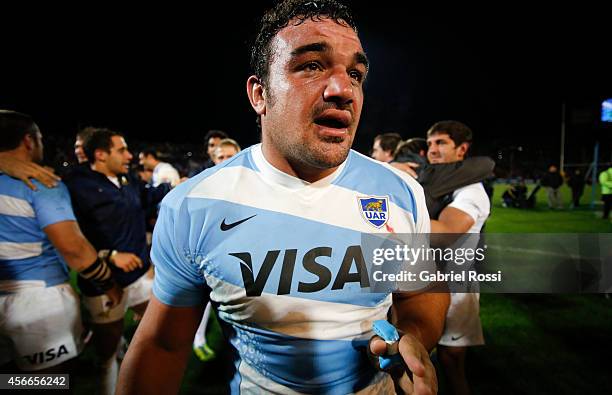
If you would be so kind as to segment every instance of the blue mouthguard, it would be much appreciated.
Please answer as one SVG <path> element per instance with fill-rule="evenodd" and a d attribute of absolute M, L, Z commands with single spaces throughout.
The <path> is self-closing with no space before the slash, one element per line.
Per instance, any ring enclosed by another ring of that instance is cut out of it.
<path fill-rule="evenodd" d="M 379 336 L 387 343 L 393 343 L 399 341 L 400 337 L 398 331 L 392 324 L 385 320 L 377 320 L 373 322 L 373 331 Z M 379 364 L 381 369 L 387 369 L 399 364 L 403 364 L 403 359 L 398 351 L 397 353 L 391 355 L 383 356 L 379 356 Z"/>

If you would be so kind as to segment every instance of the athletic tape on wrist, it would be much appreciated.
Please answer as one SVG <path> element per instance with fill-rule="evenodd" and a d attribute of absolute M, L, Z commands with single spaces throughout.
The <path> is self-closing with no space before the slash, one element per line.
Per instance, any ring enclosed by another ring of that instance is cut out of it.
<path fill-rule="evenodd" d="M 95 261 L 85 269 L 78 274 L 85 279 L 92 282 L 96 286 L 101 289 L 105 291 L 113 287 L 114 284 L 112 276 L 112 272 L 104 260 L 99 257 L 97 257 Z"/>

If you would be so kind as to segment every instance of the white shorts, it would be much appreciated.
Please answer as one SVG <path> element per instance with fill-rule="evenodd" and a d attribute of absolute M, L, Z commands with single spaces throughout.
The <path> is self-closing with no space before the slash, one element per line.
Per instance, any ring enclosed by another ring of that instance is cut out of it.
<path fill-rule="evenodd" d="M 79 300 L 76 293 L 68 283 L 49 287 L 35 287 L 24 289 L 14 293 L 0 297 L 0 366 L 14 360 L 19 369 L 26 371 L 35 371 L 55 366 L 75 357 L 80 353 L 83 347 L 83 329 L 81 319 Z"/>
<path fill-rule="evenodd" d="M 458 347 L 484 345 L 484 338 L 479 313 L 479 293 L 451 293 L 451 302 L 447 313 L 444 332 L 438 344 L 451 347 Z"/>
<path fill-rule="evenodd" d="M 91 297 L 83 296 L 83 303 L 91 315 L 91 322 L 98 324 L 111 323 L 123 319 L 128 308 L 133 307 L 148 301 L 150 299 L 153 281 L 147 274 L 143 274 L 139 279 L 125 288 L 121 302 L 110 310 L 106 305 L 109 300 L 108 296 L 104 294 L 99 296 Z"/>

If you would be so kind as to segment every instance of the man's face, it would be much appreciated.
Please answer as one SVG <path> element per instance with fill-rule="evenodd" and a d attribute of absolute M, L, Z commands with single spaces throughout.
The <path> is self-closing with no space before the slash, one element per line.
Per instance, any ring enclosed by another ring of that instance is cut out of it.
<path fill-rule="evenodd" d="M 149 170 L 153 170 L 157 164 L 155 159 L 152 154 L 151 156 L 150 154 L 146 155 L 143 152 L 139 153 L 139 165 L 141 165 L 145 167 L 145 168 Z"/>
<path fill-rule="evenodd" d="M 376 160 L 383 162 L 389 162 L 393 159 L 393 155 L 388 151 L 384 151 L 380 145 L 380 141 L 379 139 L 375 139 L 373 145 L 371 157 Z"/>
<path fill-rule="evenodd" d="M 222 138 L 218 137 L 210 137 L 207 143 L 207 152 L 208 156 L 212 159 L 214 156 L 214 152 Z"/>
<path fill-rule="evenodd" d="M 260 112 L 264 142 L 269 142 L 267 151 L 273 158 L 280 158 L 295 167 L 309 170 L 334 168 L 345 160 L 353 141 L 360 117 L 363 101 L 363 83 L 367 70 L 367 60 L 356 32 L 327 18 L 319 21 L 308 20 L 296 26 L 293 20 L 273 38 L 271 44 L 273 56 L 270 64 L 268 84 L 264 89 L 265 108 Z"/>
<path fill-rule="evenodd" d="M 127 144 L 122 136 L 112 136 L 112 147 L 109 154 L 105 155 L 106 166 L 108 171 L 115 176 L 127 173 L 129 169 L 129 164 L 132 158 L 132 154 L 128 150 Z"/>
<path fill-rule="evenodd" d="M 234 146 L 230 145 L 221 145 L 216 148 L 212 159 L 215 164 L 217 164 L 221 163 L 237 154 L 238 152 Z"/>
<path fill-rule="evenodd" d="M 458 146 L 457 147 L 448 134 L 442 133 L 437 133 L 427 138 L 427 142 L 428 148 L 427 157 L 430 163 L 434 164 L 439 163 L 450 163 L 463 160 L 468 147 L 467 143 L 463 143 Z"/>
<path fill-rule="evenodd" d="M 83 140 L 77 136 L 74 146 L 74 152 L 77 159 L 77 162 L 80 164 L 88 161 L 83 148 Z"/>

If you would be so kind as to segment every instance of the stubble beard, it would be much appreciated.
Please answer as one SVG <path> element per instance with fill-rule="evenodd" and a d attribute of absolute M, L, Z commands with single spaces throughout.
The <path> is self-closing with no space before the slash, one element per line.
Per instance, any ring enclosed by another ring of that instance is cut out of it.
<path fill-rule="evenodd" d="M 336 167 L 343 163 L 347 158 L 350 148 L 350 144 L 346 144 L 346 140 L 351 139 L 350 135 L 345 138 L 336 137 L 315 138 L 314 142 L 304 141 L 289 141 L 282 131 L 279 133 L 271 133 L 271 142 L 292 166 L 305 167 L 324 170 Z"/>

